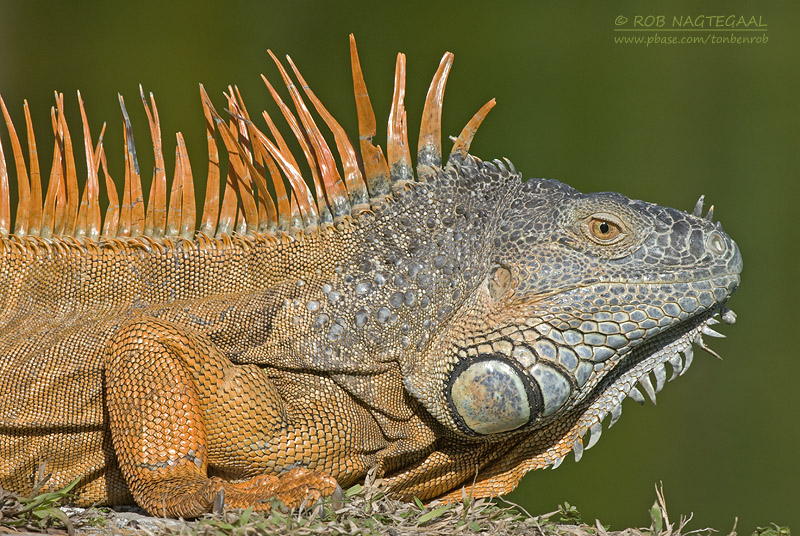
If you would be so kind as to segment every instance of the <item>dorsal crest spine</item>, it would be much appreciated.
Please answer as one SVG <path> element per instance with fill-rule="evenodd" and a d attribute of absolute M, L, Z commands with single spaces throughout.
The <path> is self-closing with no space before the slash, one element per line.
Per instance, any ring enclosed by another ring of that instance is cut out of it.
<path fill-rule="evenodd" d="M 105 123 L 97 140 L 93 140 L 80 92 L 78 94 L 88 175 L 80 193 L 71 135 L 64 115 L 64 95 L 56 92 L 56 105 L 50 109 L 55 144 L 51 171 L 44 200 L 35 136 L 27 102 L 23 102 L 28 150 L 27 164 L 13 120 L 1 96 L 0 103 L 9 134 L 16 172 L 17 208 L 12 228 L 10 204 L 12 185 L 3 147 L 0 143 L 0 238 L 40 237 L 46 239 L 73 238 L 82 243 L 114 240 L 118 246 L 129 238 L 149 237 L 149 244 L 179 237 L 207 244 L 210 237 L 222 239 L 235 234 L 266 237 L 312 231 L 357 215 L 392 192 L 393 185 L 415 180 L 408 141 L 405 101 L 406 58 L 402 53 L 397 56 L 392 104 L 387 129 L 387 152 L 372 142 L 378 130 L 353 36 L 349 36 L 355 101 L 359 128 L 359 153 L 341 126 L 322 104 L 289 56 L 285 57 L 294 79 L 279 59 L 269 50 L 292 100 L 293 111 L 281 98 L 274 86 L 262 75 L 265 84 L 298 141 L 312 174 L 304 178 L 297 161 L 267 111 L 263 112 L 270 136 L 255 126 L 237 87 L 228 86 L 224 116 L 216 110 L 202 85 L 199 91 L 207 126 L 208 164 L 202 215 L 197 223 L 194 179 L 182 133 L 178 133 L 172 181 L 168 184 L 159 113 L 152 92 L 148 99 L 140 85 L 140 96 L 147 116 L 155 163 L 148 198 L 145 202 L 133 131 L 123 97 L 119 95 L 125 152 L 124 188 L 120 196 L 108 169 L 104 148 Z M 443 93 L 454 55 L 445 53 L 429 88 L 424 107 L 418 144 L 417 175 L 426 167 L 441 168 L 441 120 Z M 476 130 L 494 104 L 492 99 L 475 114 L 455 140 L 450 158 L 466 158 Z M 217 136 L 222 140 L 230 162 L 224 176 L 224 190 L 220 199 L 222 174 Z M 326 141 L 311 108 L 333 134 L 338 159 Z M 103 216 L 100 208 L 101 170 L 109 203 Z"/>

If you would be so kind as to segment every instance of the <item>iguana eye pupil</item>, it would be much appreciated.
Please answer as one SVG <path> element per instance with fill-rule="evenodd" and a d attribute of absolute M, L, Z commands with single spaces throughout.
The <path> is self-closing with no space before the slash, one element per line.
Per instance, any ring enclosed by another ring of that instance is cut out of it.
<path fill-rule="evenodd" d="M 610 230 L 609 226 L 607 222 L 603 221 L 600 225 L 600 229 L 601 233 L 606 234 L 608 234 Z"/>

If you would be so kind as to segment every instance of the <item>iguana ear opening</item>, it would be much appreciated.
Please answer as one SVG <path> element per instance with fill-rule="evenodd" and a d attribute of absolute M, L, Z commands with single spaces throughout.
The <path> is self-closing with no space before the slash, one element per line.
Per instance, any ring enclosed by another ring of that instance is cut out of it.
<path fill-rule="evenodd" d="M 510 270 L 504 266 L 496 266 L 492 271 L 488 283 L 488 291 L 491 298 L 496 301 L 501 299 L 507 292 L 511 286 L 513 281 L 513 277 Z"/>
<path fill-rule="evenodd" d="M 487 435 L 515 430 L 535 420 L 542 410 L 542 399 L 538 388 L 528 375 L 518 369 L 501 356 L 482 356 L 476 360 L 463 361 L 456 366 L 450 376 L 447 392 L 453 418 L 460 429 L 470 435 Z"/>

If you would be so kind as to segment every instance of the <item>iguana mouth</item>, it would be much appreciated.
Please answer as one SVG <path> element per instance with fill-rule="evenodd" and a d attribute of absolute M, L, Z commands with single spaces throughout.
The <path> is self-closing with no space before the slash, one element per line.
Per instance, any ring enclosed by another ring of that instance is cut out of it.
<path fill-rule="evenodd" d="M 588 404 L 579 406 L 575 412 L 579 415 L 573 428 L 578 438 L 572 446 L 576 461 L 580 460 L 584 451 L 597 443 L 602 433 L 602 422 L 610 415 L 607 427 L 612 427 L 620 418 L 622 411 L 622 402 L 628 397 L 641 404 L 645 403 L 645 394 L 655 404 L 657 395 L 667 383 L 686 373 L 694 361 L 694 345 L 721 360 L 719 355 L 707 345 L 703 335 L 720 339 L 726 337 L 711 327 L 719 323 L 732 324 L 736 322 L 736 314 L 723 301 L 668 329 L 628 351 L 598 384 L 587 397 Z M 552 467 L 556 468 L 562 463 L 565 456 L 553 459 Z M 583 437 L 590 431 L 589 441 L 584 445 Z M 670 366 L 671 372 L 668 377 L 667 362 Z"/>

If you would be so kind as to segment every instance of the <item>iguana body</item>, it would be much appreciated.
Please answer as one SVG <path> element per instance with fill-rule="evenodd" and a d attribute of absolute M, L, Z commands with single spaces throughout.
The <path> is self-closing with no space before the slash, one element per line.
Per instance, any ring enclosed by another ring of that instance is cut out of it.
<path fill-rule="evenodd" d="M 398 495 L 425 499 L 458 494 L 462 485 L 480 497 L 510 492 L 527 470 L 559 464 L 568 452 L 583 453 L 582 437 L 590 430 L 593 445 L 608 414 L 616 421 L 624 397 L 642 398 L 637 382 L 652 396 L 663 386 L 668 361 L 675 376 L 690 366 L 692 342 L 701 345 L 716 312 L 733 321 L 724 304 L 738 285 L 742 262 L 736 244 L 698 208 L 692 215 L 611 194 L 583 194 L 555 181 L 521 181 L 512 167 L 482 162 L 467 153 L 472 136 L 493 102 L 482 109 L 459 136 L 446 166 L 442 166 L 439 133 L 441 99 L 452 56 L 446 55 L 433 81 L 424 110 L 416 179 L 411 169 L 403 105 L 404 57 L 399 57 L 387 156 L 371 144 L 375 124 L 353 46 L 354 76 L 361 137 L 359 162 L 345 135 L 299 79 L 309 98 L 334 133 L 345 180 L 303 104 L 298 107 L 298 120 L 282 108 L 307 152 L 316 187 L 313 196 L 304 185 L 291 154 L 275 130 L 269 140 L 250 123 L 238 93 L 229 96 L 230 126 L 204 101 L 210 139 L 209 191 L 198 234 L 195 230 L 191 174 L 179 135 L 176 171 L 168 210 L 157 111 L 148 107 L 158 166 L 145 215 L 129 125 L 127 129 L 126 188 L 120 207 L 99 218 L 97 168 L 104 159 L 101 144 L 86 143 L 90 177 L 80 200 L 62 108 L 55 116 L 56 160 L 45 200 L 34 176 L 22 178 L 15 230 L 0 245 L 0 486 L 26 493 L 43 462 L 57 487 L 79 478 L 79 503 L 137 503 L 155 514 L 194 516 L 219 506 L 268 508 L 273 495 L 291 504 L 312 500 L 359 480 L 374 466 Z M 218 178 L 212 128 L 217 127 L 231 159 L 222 207 L 214 196 Z M 9 198 L 5 161 L 0 153 L 0 197 Z M 0 231 L 9 227 L 9 212 L 0 199 Z M 25 160 L 14 141 L 18 175 Z"/>

